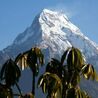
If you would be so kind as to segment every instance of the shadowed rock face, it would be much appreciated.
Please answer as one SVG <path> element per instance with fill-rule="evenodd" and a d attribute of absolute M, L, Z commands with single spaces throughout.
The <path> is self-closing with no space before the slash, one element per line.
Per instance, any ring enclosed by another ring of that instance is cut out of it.
<path fill-rule="evenodd" d="M 98 70 L 98 65 L 97 67 L 98 62 L 97 57 L 98 59 L 98 46 L 92 41 L 83 34 L 80 30 L 80 29 L 70 22 L 70 21 L 67 17 L 67 16 L 62 13 L 58 12 L 51 11 L 46 9 L 44 9 L 41 13 L 36 16 L 31 26 L 29 27 L 22 33 L 17 36 L 12 45 L 9 46 L 1 51 L 0 52 L 0 63 L 1 67 L 2 65 L 7 59 L 11 57 L 11 58 L 15 58 L 19 53 L 27 50 L 34 46 L 38 46 L 39 47 L 43 50 L 45 57 L 45 58 L 50 59 L 48 58 L 54 57 L 59 58 L 62 54 L 68 47 L 72 47 L 73 46 L 78 48 L 82 51 L 86 58 L 89 63 L 93 64 L 96 69 Z M 98 90 L 98 83 L 92 83 L 91 81 L 87 82 L 88 81 L 83 80 L 81 84 L 83 88 L 84 88 L 89 91 L 89 93 L 94 97 L 92 98 L 96 98 Z M 26 81 L 27 80 L 25 84 L 23 80 L 21 79 L 22 82 L 20 83 L 23 87 L 25 92 L 26 90 L 26 89 L 30 87 L 30 82 L 28 78 L 29 73 L 26 78 L 26 76 L 24 76 Z M 22 73 L 26 74 L 28 72 L 26 71 Z M 44 70 L 40 71 L 43 72 L 43 71 Z M 29 85 L 26 86 L 26 85 L 27 84 Z M 40 93 L 39 94 L 40 96 Z"/>

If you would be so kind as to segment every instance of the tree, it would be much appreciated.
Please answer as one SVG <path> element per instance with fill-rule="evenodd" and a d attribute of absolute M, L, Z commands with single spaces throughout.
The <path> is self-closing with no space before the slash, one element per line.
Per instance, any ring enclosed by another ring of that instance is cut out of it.
<path fill-rule="evenodd" d="M 12 59 L 8 59 L 10 60 L 7 60 L 5 64 L 3 66 L 0 73 L 0 79 L 2 83 L 1 85 L 0 83 L 0 92 L 1 90 L 0 94 L 0 98 L 8 98 L 6 97 L 11 98 L 13 98 L 13 94 L 12 89 L 11 87 L 15 85 L 16 85 L 16 86 L 18 89 L 21 97 L 22 95 L 21 90 L 20 90 L 18 85 L 17 82 L 18 82 L 21 75 L 20 69 L 19 68 L 16 64 Z"/>
<path fill-rule="evenodd" d="M 82 54 L 79 49 L 72 47 L 73 48 L 68 48 L 64 53 L 62 56 L 60 61 L 56 59 L 52 58 L 52 60 L 47 64 L 45 73 L 44 74 L 40 76 L 38 83 L 38 86 L 41 87 L 42 87 L 43 93 L 47 93 L 47 98 L 91 98 L 85 91 L 81 90 L 79 84 L 82 77 L 86 78 L 87 80 L 91 78 L 93 80 L 98 80 L 98 77 L 94 68 L 91 64 L 86 64 L 84 56 Z"/>
<path fill-rule="evenodd" d="M 25 69 L 23 68 L 30 67 L 31 70 L 33 75 L 32 80 L 32 95 L 35 95 L 35 77 L 38 76 L 40 64 L 42 66 L 44 63 L 44 57 L 40 49 L 36 47 L 32 48 L 31 49 L 27 51 L 22 54 L 20 54 L 16 57 L 15 62 L 16 64 L 20 66 L 23 71 Z"/>
<path fill-rule="evenodd" d="M 43 92 L 47 94 L 47 98 L 91 98 L 85 91 L 81 90 L 80 86 L 79 85 L 80 82 L 83 77 L 87 79 L 97 80 L 98 82 L 98 77 L 94 68 L 91 64 L 87 64 L 83 55 L 80 51 L 79 49 L 72 47 L 70 48 L 68 48 L 64 53 L 61 58 L 61 60 L 58 60 L 54 58 L 52 58 L 50 62 L 46 65 L 46 68 L 45 73 L 40 76 L 38 82 L 38 87 L 41 87 Z M 44 56 L 39 48 L 35 47 L 27 51 L 19 54 L 15 59 L 15 60 L 10 59 L 6 61 L 1 70 L 0 75 L 0 98 L 14 98 L 14 96 L 19 96 L 19 98 L 34 98 L 35 96 L 35 80 L 39 73 L 39 67 L 43 65 L 44 65 Z M 24 95 L 21 91 L 21 90 L 18 84 L 19 79 L 21 76 L 21 71 L 25 69 L 25 68 L 29 67 L 31 69 L 32 73 L 32 89 L 31 93 L 28 94 L 28 93 Z M 12 88 L 15 84 L 17 88 L 19 92 L 20 93 L 14 94 L 13 92 L 13 88 Z"/>
<path fill-rule="evenodd" d="M 38 76 L 39 71 L 39 67 L 43 65 L 44 61 L 44 57 L 40 49 L 36 47 L 32 48 L 29 50 L 23 53 L 20 53 L 15 59 L 15 61 L 14 61 L 10 59 L 4 64 L 1 70 L 0 77 L 1 81 L 4 80 L 2 83 L 0 90 L 3 92 L 0 93 L 0 95 L 4 96 L 1 98 L 14 98 L 12 97 L 14 96 L 10 97 L 11 95 L 20 96 L 20 98 L 26 98 L 31 97 L 29 98 L 34 98 L 35 94 L 35 77 Z M 29 67 L 30 67 L 31 70 L 33 75 L 32 80 L 32 92 L 29 94 L 23 95 L 21 92 L 20 88 L 17 83 L 21 74 L 21 71 L 25 69 L 25 68 Z M 15 83 L 18 89 L 20 94 L 12 94 L 12 92 L 11 85 L 12 87 Z M 8 92 L 6 93 L 11 92 L 10 95 L 4 93 Z M 5 85 L 6 89 L 5 89 L 2 91 L 2 90 L 4 87 Z"/>

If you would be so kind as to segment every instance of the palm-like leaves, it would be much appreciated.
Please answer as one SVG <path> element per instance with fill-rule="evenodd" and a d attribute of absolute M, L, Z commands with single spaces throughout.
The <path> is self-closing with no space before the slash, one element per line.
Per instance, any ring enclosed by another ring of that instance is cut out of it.
<path fill-rule="evenodd" d="M 7 85 L 4 85 L 0 84 L 0 98 L 13 98 L 12 92 L 13 91 L 5 86 Z"/>
<path fill-rule="evenodd" d="M 91 98 L 86 92 L 81 90 L 81 89 L 77 87 L 78 88 L 71 88 L 67 89 L 67 93 L 66 98 Z"/>
<path fill-rule="evenodd" d="M 19 68 L 13 60 L 9 59 L 3 66 L 0 73 L 0 77 L 1 81 L 3 84 L 0 85 L 0 91 L 1 89 L 0 94 L 0 98 L 13 98 L 12 95 L 12 93 L 11 86 L 15 85 L 18 86 L 17 82 L 18 82 L 21 75 L 20 69 Z M 20 93 L 21 95 L 21 92 Z"/>
<path fill-rule="evenodd" d="M 61 66 L 61 62 L 56 59 L 52 58 L 52 60 L 47 64 L 46 68 L 46 72 L 48 72 L 56 74 L 60 77 L 62 77 L 63 66 Z"/>
<path fill-rule="evenodd" d="M 61 64 L 65 63 L 63 62 L 66 61 L 67 65 L 69 71 L 73 70 L 77 70 L 80 71 L 84 63 L 84 59 L 82 54 L 79 49 L 72 47 L 73 48 L 68 48 L 64 53 L 61 58 Z"/>
<path fill-rule="evenodd" d="M 44 57 L 40 49 L 36 47 L 32 48 L 31 49 L 27 51 L 22 54 L 20 54 L 16 57 L 15 61 L 21 68 L 23 70 L 28 67 L 30 68 L 33 74 L 32 81 L 32 94 L 35 95 L 35 76 L 37 76 L 39 72 L 39 66 L 42 66 L 44 63 Z"/>
<path fill-rule="evenodd" d="M 84 77 L 84 78 L 88 79 L 92 78 L 90 79 L 98 81 L 98 76 L 94 68 L 91 64 L 85 64 L 83 69 L 82 67 L 82 73 Z"/>
<path fill-rule="evenodd" d="M 31 48 L 31 49 L 27 51 L 22 54 L 20 54 L 16 57 L 15 62 L 19 65 L 22 70 L 23 70 L 29 66 L 32 71 L 32 72 L 36 73 L 37 76 L 39 69 L 39 65 L 43 65 L 44 63 L 44 57 L 40 49 L 36 47 L 35 48 Z"/>
<path fill-rule="evenodd" d="M 20 70 L 24 70 L 27 66 L 28 68 L 27 60 L 28 52 L 24 52 L 23 54 L 21 53 L 16 57 L 15 61 L 17 65 L 20 65 L 18 66 L 22 69 Z"/>
<path fill-rule="evenodd" d="M 68 48 L 64 53 L 61 58 L 61 61 L 58 60 L 53 58 L 52 59 L 47 65 L 46 68 L 46 72 L 42 75 L 40 77 L 38 81 L 38 86 L 43 88 L 42 89 L 43 93 L 47 93 L 47 98 L 90 98 L 86 92 L 82 91 L 81 90 L 79 86 L 81 76 L 79 75 L 82 75 L 87 79 L 97 80 L 98 82 L 98 76 L 94 68 L 91 64 L 86 64 L 86 62 L 85 62 L 82 54 L 79 49 L 72 47 L 73 48 Z M 4 64 L 1 70 L 0 75 L 1 83 L 3 84 L 0 84 L 0 98 L 6 98 L 6 97 L 10 98 L 14 97 L 12 95 L 11 86 L 16 85 L 20 93 L 20 95 L 19 93 L 20 98 L 34 98 L 35 94 L 35 78 L 38 74 L 39 70 L 39 67 L 43 65 L 44 61 L 44 57 L 40 49 L 36 47 L 35 48 L 31 48 L 31 49 L 27 51 L 22 54 L 19 54 L 14 61 L 10 59 Z M 21 91 L 17 83 L 21 74 L 19 67 L 23 70 L 28 67 L 30 68 L 33 74 L 32 81 L 32 92 L 31 94 L 27 94 L 23 96 L 21 93 Z"/>
<path fill-rule="evenodd" d="M 38 81 L 38 86 L 41 87 L 42 87 L 43 94 L 44 93 L 48 93 L 47 97 L 52 98 L 57 98 L 57 94 L 58 92 L 61 96 L 62 92 L 61 93 L 62 89 L 62 84 L 61 80 L 56 74 L 52 74 L 52 73 L 47 72 L 41 76 L 40 77 Z"/>
<path fill-rule="evenodd" d="M 16 64 L 13 60 L 9 59 L 3 66 L 0 73 L 0 78 L 2 82 L 2 79 L 5 83 L 7 87 L 9 87 L 17 83 L 15 82 L 18 82 L 19 78 L 21 75 L 21 74 L 20 70 Z"/>
<path fill-rule="evenodd" d="M 84 90 L 83 92 L 80 88 L 77 88 L 75 92 L 76 92 L 76 98 L 90 98 L 92 97 L 88 95 L 88 92 L 87 94 Z"/>
<path fill-rule="evenodd" d="M 47 64 L 46 69 L 46 73 L 48 73 L 48 72 L 52 74 L 55 74 L 60 80 L 62 85 L 62 89 L 60 89 L 62 93 L 62 98 L 90 98 L 85 92 L 80 90 L 79 85 L 81 77 L 80 75 L 82 74 L 86 79 L 88 79 L 92 78 L 92 80 L 98 80 L 98 75 L 97 77 L 96 71 L 95 71 L 93 66 L 89 64 L 86 64 L 84 56 L 82 54 L 79 49 L 72 47 L 73 48 L 68 48 L 64 53 L 61 58 L 61 61 L 59 61 L 56 59 L 52 58 L 52 60 Z M 50 76 L 46 74 L 45 76 L 45 74 L 41 76 L 38 83 L 42 88 L 42 89 L 45 94 L 45 92 L 48 92 L 49 95 L 53 94 L 52 93 L 47 91 L 51 91 L 51 88 L 53 92 L 53 88 L 54 87 L 55 89 L 57 85 L 55 85 L 56 81 L 48 77 L 50 77 Z M 52 87 L 52 85 L 50 84 L 49 84 L 50 82 L 48 81 L 51 81 L 53 85 L 54 86 Z M 49 85 L 50 85 L 51 85 L 50 87 Z"/>

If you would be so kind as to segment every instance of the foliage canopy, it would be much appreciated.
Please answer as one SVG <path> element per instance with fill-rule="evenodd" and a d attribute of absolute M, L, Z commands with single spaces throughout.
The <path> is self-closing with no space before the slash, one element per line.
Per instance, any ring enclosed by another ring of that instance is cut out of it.
<path fill-rule="evenodd" d="M 55 58 L 52 58 L 48 63 L 46 66 L 46 68 L 44 74 L 40 75 L 40 76 L 38 80 L 37 86 L 42 88 L 43 93 L 45 93 L 48 95 L 45 97 L 50 98 L 90 98 L 92 97 L 88 95 L 88 93 L 83 90 L 82 91 L 79 85 L 82 78 L 83 80 L 83 77 L 88 80 L 90 79 L 98 81 L 98 76 L 93 66 L 94 65 L 88 64 L 86 63 L 85 58 L 79 49 L 75 48 L 76 47 L 71 47 L 66 50 L 61 57 L 61 59 L 59 60 Z M 14 96 L 18 96 L 20 98 L 34 98 L 35 94 L 35 80 L 36 78 L 39 74 L 39 70 L 40 66 L 45 65 L 44 62 L 44 56 L 42 52 L 38 47 L 35 47 L 23 53 L 20 53 L 15 59 L 15 60 L 10 59 L 6 61 L 1 70 L 0 75 L 0 98 L 14 98 Z M 28 67 L 31 69 L 32 73 L 32 91 L 28 94 L 23 94 L 18 84 L 19 80 L 21 76 L 21 71 L 27 68 Z M 13 91 L 13 87 L 15 84 L 17 88 L 19 92 L 20 93 L 14 94 Z"/>

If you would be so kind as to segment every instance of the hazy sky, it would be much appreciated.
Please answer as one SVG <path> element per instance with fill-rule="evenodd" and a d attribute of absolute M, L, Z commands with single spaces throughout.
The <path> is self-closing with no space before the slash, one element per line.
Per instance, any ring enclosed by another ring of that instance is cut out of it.
<path fill-rule="evenodd" d="M 55 10 L 62 11 L 68 16 L 72 23 L 73 23 L 80 28 L 81 31 L 92 40 L 98 43 L 98 0 L 0 0 L 0 50 L 11 44 L 18 34 L 23 32 L 25 29 L 31 25 L 34 18 L 38 13 L 42 11 L 42 9 L 46 8 Z"/>

